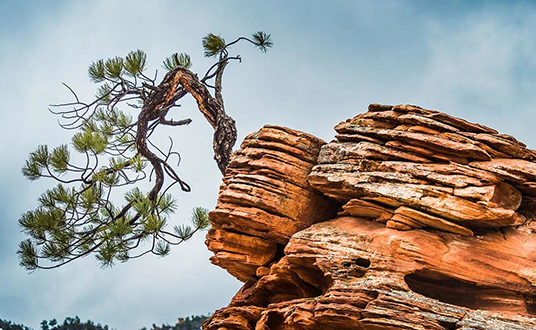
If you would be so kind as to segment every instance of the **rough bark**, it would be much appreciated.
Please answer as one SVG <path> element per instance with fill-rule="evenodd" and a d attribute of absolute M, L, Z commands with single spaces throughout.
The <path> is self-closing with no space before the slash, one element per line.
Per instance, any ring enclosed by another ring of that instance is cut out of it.
<path fill-rule="evenodd" d="M 220 94 L 219 101 L 212 96 L 206 87 L 193 72 L 183 68 L 176 68 L 177 81 L 196 99 L 199 109 L 214 129 L 214 136 L 213 143 L 214 157 L 222 174 L 224 174 L 232 153 L 232 149 L 236 143 L 237 135 L 236 124 L 233 118 L 227 115 L 223 106 L 223 100 L 221 97 L 221 89 L 219 92 Z"/>
<path fill-rule="evenodd" d="M 152 88 L 152 91 L 145 100 L 144 105 L 138 117 L 136 140 L 137 151 L 150 162 L 155 172 L 155 183 L 149 195 L 150 199 L 154 201 L 161 190 L 164 182 L 164 170 L 165 162 L 150 150 L 147 145 L 147 134 L 149 125 L 151 121 L 158 119 L 165 124 L 186 124 L 190 122 L 182 122 L 166 121 L 163 116 L 174 103 L 188 93 L 196 99 L 199 109 L 209 123 L 214 129 L 214 136 L 213 143 L 214 157 L 220 170 L 223 174 L 229 162 L 232 150 L 236 142 L 237 134 L 235 120 L 226 114 L 222 103 L 221 86 L 217 94 L 219 101 L 211 95 L 207 88 L 194 73 L 184 67 L 179 67 L 169 71 L 158 86 Z M 221 74 L 220 76 L 220 87 L 221 85 Z"/>

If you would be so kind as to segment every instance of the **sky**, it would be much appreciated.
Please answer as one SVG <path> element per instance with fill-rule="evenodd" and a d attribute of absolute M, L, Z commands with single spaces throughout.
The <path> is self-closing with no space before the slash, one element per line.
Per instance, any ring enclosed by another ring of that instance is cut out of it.
<path fill-rule="evenodd" d="M 16 253 L 18 243 L 25 238 L 17 224 L 21 214 L 36 207 L 38 195 L 55 184 L 49 181 L 30 182 L 23 178 L 20 170 L 29 154 L 40 144 L 55 146 L 69 141 L 72 133 L 61 129 L 55 116 L 47 111 L 49 104 L 71 101 L 71 96 L 61 83 L 68 83 L 84 101 L 93 97 L 95 86 L 87 78 L 87 66 L 98 59 L 126 55 L 130 50 L 142 49 L 147 53 L 150 72 L 161 68 L 161 60 L 177 51 L 190 54 L 194 63 L 192 70 L 202 75 L 213 62 L 203 57 L 201 38 L 208 33 L 218 34 L 229 40 L 261 30 L 273 35 L 274 47 L 265 54 L 243 43 L 231 50 L 243 57 L 242 63 L 231 63 L 225 72 L 223 93 L 227 112 L 237 121 L 239 140 L 268 123 L 285 126 L 311 133 L 328 141 L 333 138 L 336 124 L 366 110 L 369 103 L 412 104 L 438 110 L 495 128 L 536 148 L 536 3 L 528 1 L 318 1 L 305 0 L 283 1 L 198 1 L 160 0 L 28 1 L 2 0 L 0 4 L 0 188 L 0 317 L 38 329 L 41 320 L 78 315 L 120 330 L 137 329 L 163 323 L 174 324 L 178 317 L 212 312 L 227 305 L 242 283 L 208 261 L 211 254 L 204 245 L 204 233 L 173 249 L 169 257 L 148 256 L 103 270 L 92 256 L 54 270 L 29 273 L 19 266 Z M 177 173 L 194 188 L 190 193 L 175 192 L 179 207 L 172 224 L 187 222 L 191 208 L 198 206 L 214 209 L 221 177 L 212 156 L 212 130 L 191 100 L 186 100 L 174 119 L 191 117 L 193 121 L 189 126 L 161 132 L 160 143 L 167 144 L 167 135 L 172 135 L 183 159 Z"/>

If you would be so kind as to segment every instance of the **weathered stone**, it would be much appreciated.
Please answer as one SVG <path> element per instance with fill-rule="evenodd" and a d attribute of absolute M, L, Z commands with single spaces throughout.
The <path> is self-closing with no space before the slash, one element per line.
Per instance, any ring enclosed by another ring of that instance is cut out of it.
<path fill-rule="evenodd" d="M 521 159 L 494 159 L 487 162 L 470 162 L 470 166 L 488 171 L 497 175 L 508 181 L 518 183 L 523 183 L 529 181 L 536 181 L 536 163 Z"/>
<path fill-rule="evenodd" d="M 381 140 L 367 136 L 363 135 L 355 134 L 338 134 L 334 137 L 336 137 L 338 141 L 345 142 L 354 142 L 365 141 L 373 143 L 380 145 L 384 144 Z"/>
<path fill-rule="evenodd" d="M 394 215 L 394 210 L 374 203 L 363 200 L 357 199 L 353 199 L 349 201 L 349 202 L 342 206 L 343 211 L 339 215 L 349 215 L 359 217 L 370 218 L 380 222 L 385 222 L 390 219 Z"/>
<path fill-rule="evenodd" d="M 368 108 L 368 111 L 374 112 L 387 111 L 391 110 L 393 106 L 389 105 L 375 104 L 370 104 Z"/>
<path fill-rule="evenodd" d="M 411 218 L 399 213 L 395 213 L 390 220 L 391 221 L 395 221 L 406 225 L 410 227 L 410 228 L 414 228 L 418 229 L 426 226 L 424 224 L 419 222 L 412 218 Z M 388 224 L 386 227 L 390 228 Z"/>
<path fill-rule="evenodd" d="M 320 193 L 312 189 L 307 181 L 307 177 L 318 156 L 321 146 L 325 142 L 311 135 L 286 128 L 267 125 L 262 129 L 246 137 L 240 149 L 234 154 L 226 171 L 216 209 L 209 214 L 213 229 L 208 233 L 206 242 L 209 249 L 215 253 L 212 262 L 226 269 L 241 281 L 245 281 L 256 274 L 257 268 L 268 264 L 278 256 L 279 247 L 287 243 L 289 238 L 296 232 L 305 228 L 316 222 L 331 219 L 336 213 L 338 207 Z"/>
<path fill-rule="evenodd" d="M 385 142 L 385 146 L 394 148 L 396 149 L 410 152 L 427 157 L 435 155 L 434 154 L 434 152 L 425 148 L 417 147 L 398 141 L 390 141 L 386 143 Z"/>
<path fill-rule="evenodd" d="M 210 214 L 212 227 L 207 236 L 207 245 L 215 254 L 211 260 L 245 283 L 227 308 L 219 309 L 204 325 L 203 329 L 266 330 L 326 330 L 345 329 L 368 330 L 536 330 L 536 161 L 536 153 L 514 138 L 479 124 L 472 123 L 440 112 L 409 105 L 388 106 L 371 104 L 368 111 L 337 125 L 337 141 L 326 143 L 310 135 L 285 128 L 268 126 L 248 136 L 240 149 L 233 156 L 223 181 L 217 206 Z"/>
<path fill-rule="evenodd" d="M 411 114 L 402 115 L 398 117 L 399 122 L 403 123 L 423 126 L 439 131 L 451 131 L 456 132 L 460 130 L 450 125 L 428 118 L 418 115 L 409 113 Z"/>
<path fill-rule="evenodd" d="M 211 262 L 225 269 L 231 274 L 241 280 L 245 281 L 256 272 L 257 268 L 267 264 L 275 258 L 277 254 L 277 244 L 260 238 L 221 230 L 211 229 L 207 235 L 206 243 L 209 250 L 215 252 L 215 255 L 210 258 Z"/>
<path fill-rule="evenodd" d="M 417 106 L 407 105 L 398 105 L 390 108 L 392 111 L 406 113 L 417 113 L 457 128 L 463 131 L 472 132 L 479 132 L 497 134 L 498 132 L 491 128 L 478 124 L 469 122 L 463 119 L 450 116 L 450 115 L 433 110 L 429 110 L 421 108 Z"/>
<path fill-rule="evenodd" d="M 475 160 L 491 160 L 490 156 L 486 151 L 474 144 L 466 144 L 450 140 L 437 135 L 432 135 L 399 130 L 370 127 L 366 127 L 353 123 L 342 123 L 335 127 L 339 134 L 350 134 L 354 133 L 364 135 L 369 135 L 373 137 L 389 140 L 395 140 L 404 141 L 410 144 L 421 147 L 425 147 L 439 153 Z"/>
<path fill-rule="evenodd" d="M 391 160 L 405 160 L 413 162 L 427 163 L 432 161 L 411 153 L 400 151 L 396 149 L 363 141 L 358 143 L 346 142 L 339 143 L 337 142 L 333 142 L 325 145 L 321 150 L 318 161 L 320 163 L 332 163 L 343 162 L 354 159 L 368 159 Z"/>
<path fill-rule="evenodd" d="M 495 206 L 513 210 L 517 210 L 521 204 L 522 196 L 520 192 L 510 185 L 504 182 L 500 182 L 499 184 L 491 186 L 474 186 L 454 189 L 453 194 L 456 196 L 467 198 L 473 200 L 479 200 L 485 202 L 491 202 L 485 205 Z"/>
<path fill-rule="evenodd" d="M 417 178 L 429 180 L 432 184 L 439 184 L 457 188 L 469 186 L 478 186 L 496 184 L 502 181 L 500 178 L 486 171 L 476 169 L 455 163 L 445 164 L 424 164 L 405 162 L 380 162 L 376 168 L 380 171 L 384 171 L 404 173 L 409 173 Z"/>
<path fill-rule="evenodd" d="M 408 125 L 400 125 L 395 128 L 395 129 L 400 130 L 411 132 L 421 133 L 433 135 L 439 135 L 441 131 L 432 129 L 428 127 L 417 125 L 412 126 Z"/>
<path fill-rule="evenodd" d="M 402 231 L 411 230 L 409 229 L 416 228 L 420 228 L 418 224 L 415 224 L 412 220 L 410 224 L 405 221 L 397 221 L 392 218 L 386 222 L 386 228 Z"/>
<path fill-rule="evenodd" d="M 395 210 L 395 216 L 400 215 L 413 220 L 413 221 L 432 228 L 454 233 L 460 234 L 466 236 L 471 236 L 474 234 L 471 230 L 441 218 L 403 206 L 401 206 Z M 393 217 L 393 220 L 401 221 L 398 219 Z M 422 228 L 415 226 L 411 226 L 414 228 Z"/>
<path fill-rule="evenodd" d="M 465 135 L 470 137 L 475 140 L 480 141 L 499 151 L 508 155 L 513 158 L 519 158 L 523 159 L 532 160 L 536 159 L 535 155 L 531 151 L 527 149 L 525 145 L 515 140 L 508 139 L 501 135 L 495 134 L 478 134 L 464 133 Z"/>
<path fill-rule="evenodd" d="M 370 176 L 363 176 L 361 172 L 356 174 L 349 172 L 334 172 L 329 165 L 317 165 L 309 177 L 309 182 L 317 189 L 332 197 L 339 199 L 347 198 L 347 202 L 353 198 L 359 198 L 363 196 L 377 196 L 392 199 L 406 205 L 444 218 L 462 223 L 470 227 L 498 227 L 511 225 L 518 220 L 514 210 L 479 203 L 453 195 L 453 188 L 421 184 L 389 182 L 387 180 L 374 182 L 362 178 L 370 179 Z"/>
<path fill-rule="evenodd" d="M 314 225 L 294 235 L 285 249 L 285 256 L 270 268 L 270 274 L 244 286 L 226 309 L 219 310 L 204 324 L 204 328 L 210 330 L 220 329 L 231 316 L 241 316 L 250 322 L 235 322 L 233 329 L 245 330 L 300 329 L 355 329 L 372 330 L 385 329 L 428 330 L 468 329 L 489 330 L 526 330 L 536 328 L 536 272 L 536 237 L 511 228 L 503 232 L 489 233 L 481 237 L 466 237 L 454 234 L 416 230 L 400 231 L 392 230 L 377 222 L 351 217 L 343 217 Z"/>

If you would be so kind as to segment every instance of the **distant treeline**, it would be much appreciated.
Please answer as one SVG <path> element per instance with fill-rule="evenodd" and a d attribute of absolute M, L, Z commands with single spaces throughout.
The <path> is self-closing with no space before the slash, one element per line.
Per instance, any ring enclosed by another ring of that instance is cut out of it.
<path fill-rule="evenodd" d="M 83 323 L 77 315 L 75 318 L 67 317 L 61 324 L 55 319 L 48 321 L 44 319 L 41 323 L 41 330 L 113 330 L 106 325 L 102 325 L 89 320 Z M 144 327 L 139 330 L 200 330 L 202 323 L 210 316 L 201 315 L 199 316 L 194 316 L 183 318 L 179 318 L 177 323 L 174 325 L 163 324 L 160 326 L 153 324 L 151 328 Z M 5 320 L 0 319 L 0 330 L 34 330 L 32 328 Z"/>

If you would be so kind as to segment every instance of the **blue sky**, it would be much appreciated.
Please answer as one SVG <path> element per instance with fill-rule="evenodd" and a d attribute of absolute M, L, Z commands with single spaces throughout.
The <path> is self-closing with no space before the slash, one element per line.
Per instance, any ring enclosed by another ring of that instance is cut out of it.
<path fill-rule="evenodd" d="M 151 70 L 159 68 L 162 58 L 176 52 L 188 52 L 192 57 L 195 71 L 202 73 L 212 63 L 202 57 L 201 38 L 210 31 L 229 39 L 261 30 L 272 34 L 275 45 L 266 55 L 242 44 L 232 49 L 245 59 L 228 67 L 224 81 L 224 96 L 227 110 L 237 121 L 240 140 L 266 123 L 283 125 L 309 132 L 329 141 L 334 136 L 333 125 L 366 110 L 368 103 L 408 103 L 439 110 L 493 127 L 504 133 L 513 135 L 535 149 L 536 139 L 533 127 L 536 122 L 536 6 L 530 2 L 500 1 L 252 1 L 22 1 L 0 1 L 0 238 L 0 317 L 37 328 L 41 320 L 77 315 L 122 330 L 139 328 L 162 322 L 174 323 L 177 317 L 211 312 L 226 305 L 241 284 L 224 271 L 210 264 L 202 235 L 173 250 L 170 256 L 162 259 L 150 256 L 105 270 L 91 257 L 53 271 L 40 271 L 30 274 L 18 266 L 15 252 L 19 241 L 24 238 L 16 224 L 20 214 L 36 207 L 36 199 L 52 182 L 27 182 L 19 172 L 29 152 L 39 144 L 58 145 L 69 140 L 70 134 L 57 127 L 57 119 L 47 111 L 48 104 L 69 100 L 70 96 L 60 83 L 67 82 L 86 100 L 93 95 L 94 87 L 87 78 L 86 69 L 92 61 L 126 53 L 137 48 L 146 50 Z M 177 192 L 180 210 L 174 221 L 187 221 L 191 208 L 197 206 L 214 207 L 221 178 L 211 155 L 212 131 L 191 101 L 185 101 L 180 116 L 194 119 L 190 126 L 170 131 L 183 158 L 179 173 L 194 189 L 188 194 Z"/>

